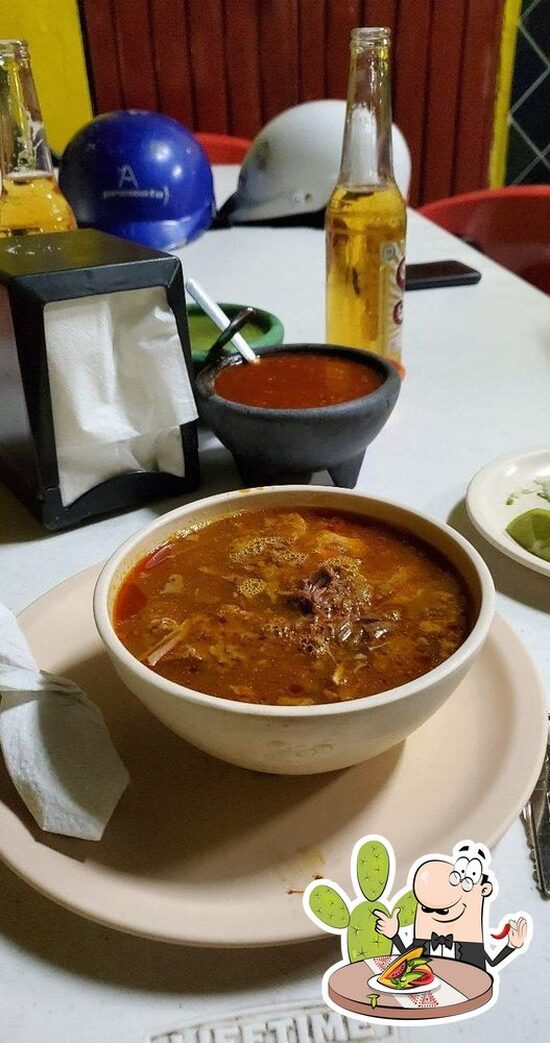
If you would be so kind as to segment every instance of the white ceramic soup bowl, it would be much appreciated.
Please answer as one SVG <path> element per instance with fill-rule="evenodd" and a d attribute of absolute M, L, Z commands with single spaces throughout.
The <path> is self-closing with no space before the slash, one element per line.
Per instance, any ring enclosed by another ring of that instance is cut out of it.
<path fill-rule="evenodd" d="M 226 762 L 262 772 L 285 774 L 312 774 L 344 768 L 377 755 L 402 741 L 436 712 L 456 688 L 477 656 L 488 634 L 494 612 L 494 586 L 489 571 L 478 553 L 463 537 L 448 526 L 401 505 L 371 498 L 353 491 L 304 485 L 269 487 L 232 492 L 191 503 L 166 514 L 124 542 L 103 567 L 94 592 L 95 622 L 112 662 L 122 681 L 158 719 L 193 745 Z M 202 693 L 163 678 L 137 660 L 118 639 L 111 621 L 114 599 L 123 579 L 138 560 L 175 533 L 239 511 L 282 507 L 293 511 L 309 507 L 338 509 L 392 524 L 424 540 L 455 566 L 469 590 L 475 623 L 464 643 L 444 662 L 416 680 L 379 694 L 342 703 L 308 706 L 280 706 L 243 703 Z"/>

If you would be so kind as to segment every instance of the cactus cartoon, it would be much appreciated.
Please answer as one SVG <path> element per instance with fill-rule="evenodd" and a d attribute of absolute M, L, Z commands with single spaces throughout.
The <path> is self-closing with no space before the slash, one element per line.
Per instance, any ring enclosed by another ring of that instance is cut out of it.
<path fill-rule="evenodd" d="M 354 884 L 358 900 L 352 901 L 331 881 L 311 884 L 306 891 L 304 899 L 314 920 L 333 933 L 346 934 L 348 959 L 352 964 L 371 957 L 389 955 L 392 950 L 392 942 L 377 931 L 376 910 L 389 915 L 389 911 L 381 900 L 393 880 L 394 869 L 388 848 L 379 837 L 373 836 L 364 838 L 356 846 L 356 855 L 351 863 L 354 874 Z M 413 924 L 417 902 L 411 890 L 398 897 L 392 912 L 399 908 L 399 922 L 402 927 Z"/>
<path fill-rule="evenodd" d="M 499 886 L 489 867 L 492 855 L 483 843 L 465 839 L 456 843 L 451 856 L 435 853 L 424 855 L 411 864 L 402 891 L 393 891 L 397 860 L 390 840 L 380 835 L 369 834 L 358 839 L 351 854 L 350 869 L 353 891 L 347 894 L 333 879 L 315 879 L 304 889 L 303 910 L 313 923 L 340 938 L 341 958 L 325 970 L 322 981 L 323 1000 L 333 1011 L 373 1024 L 402 1025 L 403 1020 L 430 1025 L 469 1017 L 491 1007 L 498 997 L 500 967 L 528 948 L 532 935 L 532 922 L 528 913 L 515 913 L 501 921 L 496 932 L 489 929 L 489 905 Z"/>

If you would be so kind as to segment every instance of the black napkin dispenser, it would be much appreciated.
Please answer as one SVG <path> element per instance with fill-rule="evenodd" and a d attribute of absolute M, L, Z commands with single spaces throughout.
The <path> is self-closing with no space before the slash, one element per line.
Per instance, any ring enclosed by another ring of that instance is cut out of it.
<path fill-rule="evenodd" d="M 154 287 L 164 288 L 167 309 L 173 313 L 186 370 L 179 379 L 189 380 L 189 395 L 192 403 L 192 369 L 182 268 L 178 258 L 92 229 L 77 231 L 0 239 L 0 478 L 20 498 L 47 529 L 56 530 L 68 527 L 100 514 L 131 507 L 156 498 L 181 495 L 198 487 L 199 471 L 196 417 L 175 427 L 176 450 L 179 454 L 178 426 L 183 453 L 183 475 L 152 469 L 129 469 L 103 480 L 67 505 L 63 501 L 60 484 L 44 317 L 44 309 L 49 302 L 71 301 L 71 308 L 96 295 L 115 295 L 122 291 L 142 291 Z M 155 395 L 155 383 L 149 372 L 142 394 Z M 140 381 L 138 371 L 130 379 Z"/>

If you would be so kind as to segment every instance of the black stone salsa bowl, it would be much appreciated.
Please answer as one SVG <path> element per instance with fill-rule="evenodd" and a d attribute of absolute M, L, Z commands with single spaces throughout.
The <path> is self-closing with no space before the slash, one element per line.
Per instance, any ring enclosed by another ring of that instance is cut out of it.
<path fill-rule="evenodd" d="M 233 455 L 245 485 L 300 484 L 309 483 L 314 473 L 326 469 L 337 486 L 351 488 L 355 486 L 366 449 L 383 427 L 394 407 L 400 391 L 401 380 L 393 365 L 378 355 L 350 347 L 319 344 L 285 344 L 257 350 L 259 357 L 276 354 L 313 352 L 331 357 L 339 356 L 349 358 L 374 370 L 382 381 L 380 387 L 367 395 L 337 404 L 318 408 L 292 409 L 276 409 L 245 405 L 221 397 L 215 390 L 215 379 L 225 366 L 250 365 L 239 356 L 232 355 L 202 370 L 196 380 L 197 405 L 201 417 Z"/>

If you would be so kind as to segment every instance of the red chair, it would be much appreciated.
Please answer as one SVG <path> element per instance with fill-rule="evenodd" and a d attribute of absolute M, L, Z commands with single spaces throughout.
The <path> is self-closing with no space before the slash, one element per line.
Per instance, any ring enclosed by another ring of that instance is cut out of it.
<path fill-rule="evenodd" d="M 422 214 L 451 233 L 473 242 L 488 256 L 550 295 L 550 185 L 528 185 L 482 190 L 447 198 L 424 205 L 419 209 Z"/>
<path fill-rule="evenodd" d="M 221 134 L 197 132 L 195 136 L 203 147 L 211 164 L 238 164 L 242 162 L 252 142 L 248 139 Z"/>

